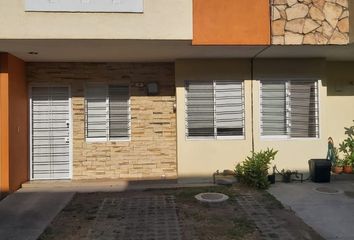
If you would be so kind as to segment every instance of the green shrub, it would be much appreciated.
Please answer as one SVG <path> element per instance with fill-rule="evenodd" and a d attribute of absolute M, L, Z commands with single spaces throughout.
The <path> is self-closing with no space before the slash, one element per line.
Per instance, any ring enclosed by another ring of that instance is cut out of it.
<path fill-rule="evenodd" d="M 264 151 L 252 152 L 252 155 L 247 157 L 243 162 L 236 165 L 235 170 L 235 174 L 238 181 L 252 187 L 260 189 L 267 189 L 269 186 L 268 175 L 268 171 L 270 163 L 275 157 L 278 151 L 274 151 L 273 149 L 268 149 Z"/>
<path fill-rule="evenodd" d="M 347 137 L 343 142 L 339 144 L 339 151 L 343 153 L 344 155 L 344 160 L 343 165 L 350 166 L 352 166 L 354 163 L 354 126 L 349 126 L 351 127 L 345 128 L 345 133 L 347 136 Z"/>

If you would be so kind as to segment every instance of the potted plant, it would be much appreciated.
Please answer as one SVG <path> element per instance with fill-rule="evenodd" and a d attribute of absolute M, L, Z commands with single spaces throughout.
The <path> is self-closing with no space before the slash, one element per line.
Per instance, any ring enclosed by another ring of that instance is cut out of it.
<path fill-rule="evenodd" d="M 352 171 L 353 164 L 354 160 L 354 126 L 350 126 L 352 127 L 345 128 L 345 133 L 347 136 L 347 138 L 340 144 L 339 145 L 339 151 L 343 153 L 344 155 L 344 159 L 343 166 L 344 164 L 346 171 L 344 172 L 348 173 L 351 173 Z"/>
<path fill-rule="evenodd" d="M 343 170 L 343 166 L 342 161 L 339 157 L 339 152 L 338 148 L 337 148 L 333 146 L 332 149 L 332 153 L 333 155 L 331 160 L 332 164 L 332 172 L 335 173 L 339 173 L 337 172 L 341 173 Z"/>
<path fill-rule="evenodd" d="M 341 174 L 343 171 L 344 161 L 341 159 L 337 158 L 335 164 L 333 168 L 333 172 L 337 174 Z"/>
<path fill-rule="evenodd" d="M 275 173 L 276 167 L 274 164 L 273 169 L 273 170 L 272 174 L 269 174 L 268 176 L 268 180 L 271 184 L 275 184 Z"/>
<path fill-rule="evenodd" d="M 281 171 L 282 178 L 282 182 L 289 183 L 291 182 L 291 177 L 293 173 L 291 170 L 287 170 L 283 169 Z"/>
<path fill-rule="evenodd" d="M 351 158 L 346 158 L 344 161 L 343 172 L 347 174 L 351 174 L 353 171 L 353 159 Z"/>

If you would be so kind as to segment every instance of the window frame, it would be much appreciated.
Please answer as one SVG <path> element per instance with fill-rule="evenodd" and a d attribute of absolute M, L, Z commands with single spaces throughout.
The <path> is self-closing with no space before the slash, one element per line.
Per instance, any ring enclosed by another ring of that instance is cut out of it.
<path fill-rule="evenodd" d="M 84 89 L 84 127 L 85 141 L 89 143 L 100 142 L 130 142 L 132 137 L 131 134 L 132 130 L 131 128 L 132 124 L 131 119 L 132 121 L 131 106 L 131 89 L 130 84 L 114 83 L 86 83 Z M 89 86 L 96 86 L 105 87 L 106 100 L 105 105 L 106 103 L 106 137 L 92 137 L 94 138 L 87 137 L 87 116 L 88 118 L 87 109 L 87 90 Z M 128 123 L 129 121 L 128 128 L 128 137 L 116 138 L 118 137 L 112 138 L 110 136 L 110 122 L 109 117 L 110 119 L 109 108 L 110 104 L 109 93 L 109 86 L 117 86 L 128 87 L 128 98 L 129 96 L 128 105 Z"/>
<path fill-rule="evenodd" d="M 184 118 L 185 125 L 184 123 L 185 131 L 185 139 L 188 140 L 194 141 L 219 140 L 245 140 L 246 136 L 245 117 L 245 95 L 244 80 L 185 80 L 184 83 L 184 110 L 185 120 Z M 214 130 L 214 136 L 188 136 L 188 117 L 187 113 L 188 109 L 187 105 L 188 101 L 187 96 L 188 96 L 187 87 L 186 87 L 188 82 L 212 82 L 213 84 L 213 103 L 214 111 L 213 109 L 214 117 L 214 122 L 213 126 Z M 242 121 L 243 135 L 236 136 L 218 136 L 217 134 L 216 115 L 216 82 L 231 82 L 240 83 L 241 85 L 242 112 Z"/>
<path fill-rule="evenodd" d="M 322 80 L 309 77 L 303 77 L 299 78 L 293 77 L 280 78 L 274 77 L 276 78 L 264 78 L 259 81 L 259 134 L 261 140 L 295 140 L 319 140 L 321 136 L 320 132 L 320 114 L 321 110 L 320 106 L 320 89 L 319 87 Z M 290 117 L 287 117 L 289 113 L 291 116 L 291 112 L 286 112 L 287 118 L 286 116 L 287 135 L 265 135 L 267 136 L 262 135 L 263 131 L 262 110 L 262 82 L 285 82 L 286 96 L 286 106 L 289 107 L 291 102 L 289 97 L 291 96 L 289 92 L 290 86 L 291 81 L 303 81 L 314 82 L 315 86 L 316 107 L 315 116 L 316 121 L 317 131 L 316 137 L 291 137 L 291 121 L 289 122 Z"/>

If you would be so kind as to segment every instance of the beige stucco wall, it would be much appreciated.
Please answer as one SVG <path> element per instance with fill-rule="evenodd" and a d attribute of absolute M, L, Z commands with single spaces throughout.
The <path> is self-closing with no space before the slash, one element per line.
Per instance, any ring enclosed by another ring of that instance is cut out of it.
<path fill-rule="evenodd" d="M 251 62 L 248 60 L 188 60 L 184 61 L 177 61 L 175 69 L 176 77 L 177 119 L 177 140 L 178 172 L 179 178 L 190 177 L 198 177 L 209 176 L 218 169 L 220 170 L 233 168 L 234 164 L 241 159 L 244 159 L 251 150 L 251 116 L 250 111 L 246 111 L 245 116 L 245 139 L 241 140 L 194 140 L 186 139 L 185 130 L 185 98 L 184 81 L 189 80 L 246 80 L 251 78 Z M 251 105 L 250 85 L 251 81 L 244 81 L 245 91 L 245 105 L 246 109 L 250 109 Z"/>
<path fill-rule="evenodd" d="M 344 132 L 344 128 L 349 126 L 354 125 L 353 121 L 354 119 L 354 62 L 328 62 L 327 64 L 326 73 L 328 85 L 328 94 L 325 103 L 327 107 L 326 122 L 328 127 L 326 130 L 327 136 L 332 136 L 336 145 L 345 138 Z"/>
<path fill-rule="evenodd" d="M 253 94 L 253 122 L 255 150 L 273 148 L 279 151 L 275 163 L 279 169 L 284 168 L 303 171 L 308 171 L 308 160 L 312 158 L 325 158 L 327 150 L 327 137 L 332 136 L 336 144 L 344 138 L 344 127 L 352 123 L 354 116 L 354 62 L 346 63 L 341 62 L 337 63 L 331 62 L 326 63 L 323 59 L 296 59 L 292 60 L 280 59 L 278 60 L 256 60 L 254 67 Z M 186 177 L 211 176 L 214 170 L 233 169 L 235 164 L 243 160 L 250 152 L 252 148 L 251 83 L 251 66 L 248 60 L 190 60 L 176 62 L 177 112 L 177 137 L 178 171 L 179 177 Z M 245 127 L 246 135 L 244 140 L 187 140 L 185 136 L 185 98 L 183 85 L 185 80 L 218 80 L 229 79 L 245 80 Z M 289 140 L 261 139 L 260 134 L 260 79 L 278 79 L 281 78 L 310 78 L 319 80 L 319 97 L 320 137 L 316 139 L 293 139 Z"/>
<path fill-rule="evenodd" d="M 159 39 L 188 40 L 192 39 L 192 0 L 144 0 L 144 14 L 122 13 L 55 13 L 33 12 L 24 12 L 24 0 L 0 0 L 0 38 L 3 39 Z"/>

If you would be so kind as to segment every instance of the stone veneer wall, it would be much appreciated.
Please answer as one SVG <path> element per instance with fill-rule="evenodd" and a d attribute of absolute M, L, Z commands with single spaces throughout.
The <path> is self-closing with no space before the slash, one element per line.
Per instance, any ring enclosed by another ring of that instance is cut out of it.
<path fill-rule="evenodd" d="M 27 72 L 29 83 L 42 84 L 66 84 L 71 86 L 73 126 L 73 179 L 82 179 L 114 178 L 129 179 L 160 179 L 163 175 L 167 178 L 177 178 L 176 149 L 176 118 L 173 108 L 175 100 L 174 64 L 170 63 L 28 63 Z M 90 143 L 85 141 L 84 124 L 84 87 L 86 82 L 126 83 L 130 83 L 131 89 L 131 141 Z M 160 92 L 158 96 L 147 96 L 144 88 L 135 87 L 135 83 L 146 83 L 149 82 L 159 82 Z"/>
<path fill-rule="evenodd" d="M 317 45 L 336 44 L 341 45 L 349 43 L 349 17 L 348 0 L 272 0 L 272 44 L 277 45 L 298 45 L 302 44 Z"/>

